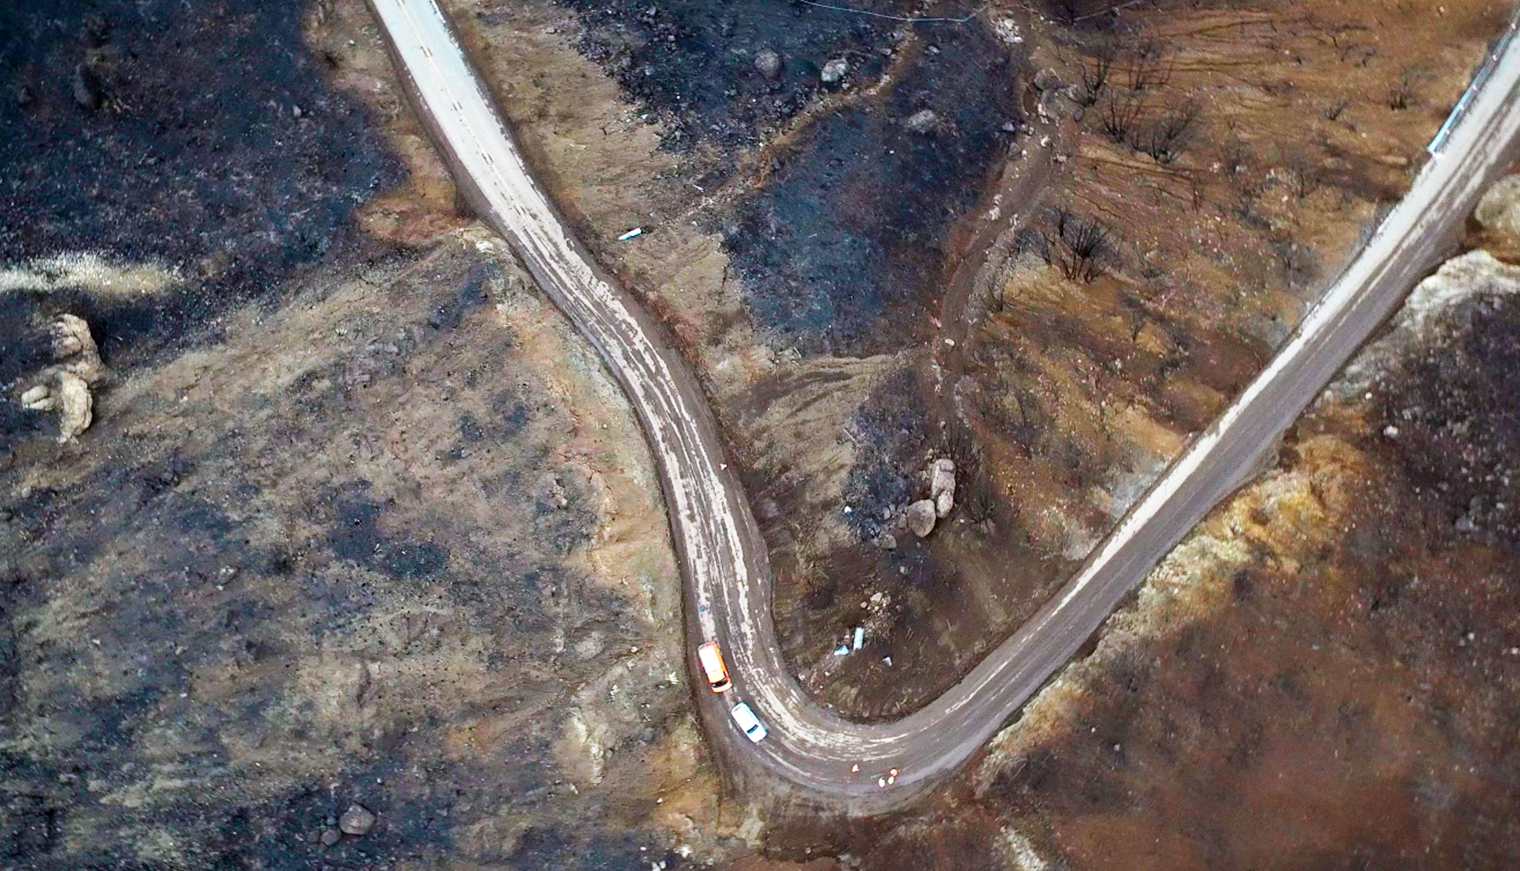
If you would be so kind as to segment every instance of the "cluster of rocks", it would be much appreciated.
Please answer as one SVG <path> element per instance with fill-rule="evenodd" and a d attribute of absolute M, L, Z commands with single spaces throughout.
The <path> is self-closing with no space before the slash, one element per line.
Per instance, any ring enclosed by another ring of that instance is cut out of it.
<path fill-rule="evenodd" d="M 1077 121 L 1082 120 L 1084 110 L 1081 101 L 1081 88 L 1076 85 L 1066 85 L 1053 69 L 1045 68 L 1038 72 L 1033 81 L 1034 88 L 1040 95 L 1036 110 L 1039 120 L 1047 123 L 1070 116 Z"/>
<path fill-rule="evenodd" d="M 773 82 L 780 81 L 783 68 L 783 58 L 772 48 L 764 48 L 757 52 L 754 59 L 755 69 L 767 80 Z M 822 84 L 830 86 L 840 86 L 848 75 L 850 67 L 847 59 L 840 57 L 829 59 L 822 67 L 820 77 Z"/>
<path fill-rule="evenodd" d="M 375 813 L 361 805 L 353 804 L 338 818 L 328 817 L 327 828 L 320 832 L 319 839 L 324 846 L 334 846 L 346 835 L 353 837 L 363 837 L 371 831 L 377 820 Z"/>
<path fill-rule="evenodd" d="M 938 521 L 948 516 L 954 506 L 956 483 L 954 462 L 947 458 L 938 458 L 931 463 L 928 470 L 929 486 L 929 497 L 911 503 L 896 517 L 898 529 L 907 531 L 919 538 L 924 538 L 931 534 Z M 877 546 L 887 549 L 896 548 L 897 537 L 890 531 L 884 531 L 873 541 Z"/>
<path fill-rule="evenodd" d="M 51 327 L 55 364 L 43 370 L 33 384 L 20 395 L 20 402 L 25 409 L 39 412 L 56 411 L 59 415 L 59 443 L 73 442 L 92 422 L 93 399 L 90 387 L 99 380 L 104 371 L 98 350 L 87 323 L 76 315 L 64 314 L 58 317 Z"/>

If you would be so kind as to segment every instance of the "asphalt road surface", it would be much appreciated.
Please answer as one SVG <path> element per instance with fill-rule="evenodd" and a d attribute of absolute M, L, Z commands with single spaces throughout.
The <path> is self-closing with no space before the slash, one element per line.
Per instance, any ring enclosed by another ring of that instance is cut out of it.
<path fill-rule="evenodd" d="M 1272 363 L 1211 428 L 1201 434 L 1051 601 L 951 689 L 919 711 L 893 723 L 862 725 L 837 718 L 807 698 L 783 665 L 771 619 L 771 579 L 765 547 L 736 476 L 725 467 L 713 416 L 697 381 L 659 327 L 580 245 L 538 183 L 435 0 L 369 0 L 423 119 L 480 216 L 508 240 L 545 291 L 598 351 L 631 400 L 659 466 L 673 538 L 686 575 L 688 662 L 709 734 L 726 764 L 752 785 L 757 768 L 783 779 L 782 789 L 801 800 L 858 814 L 902 806 L 957 769 L 1077 651 L 1118 603 L 1213 506 L 1254 475 L 1275 449 L 1279 436 L 1447 249 L 1489 180 L 1508 164 L 1519 126 L 1520 52 L 1508 42 L 1446 141 L 1346 271 L 1328 289 Z M 720 640 L 734 676 L 734 689 L 721 697 L 706 691 L 693 649 L 704 639 Z M 770 730 L 766 741 L 750 745 L 731 721 L 726 707 L 747 700 Z M 896 768 L 896 783 L 882 789 L 877 780 Z"/>

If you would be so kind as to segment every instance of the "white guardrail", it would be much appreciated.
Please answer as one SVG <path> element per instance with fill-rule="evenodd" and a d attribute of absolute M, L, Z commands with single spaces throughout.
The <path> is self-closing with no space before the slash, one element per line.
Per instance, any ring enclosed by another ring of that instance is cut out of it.
<path fill-rule="evenodd" d="M 1474 96 L 1486 82 L 1504 51 L 1520 27 L 1520 8 L 1516 9 L 1505 32 L 1493 45 L 1480 68 L 1426 148 L 1427 153 L 1433 156 L 1443 147 L 1451 131 L 1464 114 Z"/>

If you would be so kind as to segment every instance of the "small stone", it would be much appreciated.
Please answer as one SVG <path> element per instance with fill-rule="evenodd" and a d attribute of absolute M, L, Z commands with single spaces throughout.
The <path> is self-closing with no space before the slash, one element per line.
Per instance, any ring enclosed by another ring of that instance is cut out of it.
<path fill-rule="evenodd" d="M 925 134 L 934 130 L 938 123 L 938 116 L 932 110 L 924 109 L 909 116 L 904 123 L 905 128 L 911 132 L 921 134 Z"/>
<path fill-rule="evenodd" d="M 326 829 L 321 832 L 320 839 L 321 843 L 326 846 L 332 846 L 338 843 L 342 836 L 338 830 L 334 829 Z"/>
<path fill-rule="evenodd" d="M 897 542 L 895 537 L 891 533 L 884 532 L 872 539 L 872 543 L 877 547 L 886 550 L 894 550 L 897 546 Z"/>
<path fill-rule="evenodd" d="M 1400 431 L 1398 427 L 1393 425 L 1388 425 L 1383 429 L 1382 433 L 1384 437 L 1391 439 L 1397 438 Z"/>
<path fill-rule="evenodd" d="M 1034 80 L 1034 84 L 1037 89 L 1043 92 L 1058 88 L 1062 86 L 1062 82 L 1055 70 L 1050 68 L 1046 68 L 1039 71 L 1036 75 Z"/>
<path fill-rule="evenodd" d="M 294 118 L 299 119 L 303 116 L 304 113 L 302 109 L 299 105 L 292 105 L 292 114 Z"/>
<path fill-rule="evenodd" d="M 780 55 L 772 49 L 767 48 L 762 50 L 755 55 L 754 64 L 756 69 L 766 80 L 775 81 L 781 76 L 782 62 Z"/>
<path fill-rule="evenodd" d="M 376 820 L 375 814 L 362 806 L 354 804 L 345 811 L 339 821 L 339 829 L 344 833 L 357 836 L 363 836 L 370 831 Z"/>
<path fill-rule="evenodd" d="M 601 634 L 597 632 L 592 632 L 573 645 L 573 649 L 577 657 L 582 661 L 589 661 L 600 655 L 606 648 Z"/>
<path fill-rule="evenodd" d="M 932 532 L 937 518 L 935 502 L 927 498 L 913 503 L 908 506 L 904 516 L 906 525 L 918 538 L 924 538 Z"/>
<path fill-rule="evenodd" d="M 824 84 L 835 85 L 842 81 L 849 71 L 849 63 L 843 58 L 835 58 L 826 62 L 821 71 L 821 79 Z"/>
<path fill-rule="evenodd" d="M 1000 128 L 1002 132 L 1009 134 L 1017 133 L 1018 127 L 1013 121 L 1007 121 L 1002 124 Z"/>

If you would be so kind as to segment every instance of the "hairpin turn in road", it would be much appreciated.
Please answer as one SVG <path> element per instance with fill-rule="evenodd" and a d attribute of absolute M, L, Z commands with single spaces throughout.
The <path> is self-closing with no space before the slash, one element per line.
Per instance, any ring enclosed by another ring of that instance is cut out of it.
<path fill-rule="evenodd" d="M 1125 595 L 1212 507 L 1253 475 L 1283 432 L 1446 249 L 1489 180 L 1509 163 L 1519 124 L 1520 53 L 1507 38 L 1494 53 L 1490 73 L 1463 100 L 1460 114 L 1406 196 L 1310 312 L 1273 361 L 1212 426 L 1195 440 L 1049 602 L 954 686 L 924 708 L 896 722 L 865 725 L 835 717 L 808 698 L 784 667 L 771 620 L 771 579 L 766 548 L 737 479 L 724 462 L 716 424 L 697 380 L 648 314 L 589 256 L 541 188 L 435 0 L 369 0 L 418 111 L 480 217 L 509 241 L 538 283 L 596 349 L 626 393 L 643 427 L 660 471 L 672 535 L 685 574 L 688 669 L 700 679 L 697 645 L 716 640 L 727 658 L 733 686 L 725 693 L 698 692 L 708 733 L 727 759 L 758 766 L 788 782 L 799 798 L 858 813 L 878 812 L 910 802 L 959 767 L 1075 653 Z M 747 740 L 729 712 L 741 700 L 767 726 L 765 740 Z"/>

